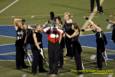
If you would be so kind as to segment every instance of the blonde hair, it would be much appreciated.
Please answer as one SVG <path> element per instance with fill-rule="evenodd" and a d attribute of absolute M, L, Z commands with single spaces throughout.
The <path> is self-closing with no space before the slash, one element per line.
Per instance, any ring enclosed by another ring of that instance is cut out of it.
<path fill-rule="evenodd" d="M 13 24 L 16 25 L 17 23 L 22 21 L 22 18 L 20 17 L 17 17 L 13 18 Z"/>
<path fill-rule="evenodd" d="M 21 25 L 19 24 L 22 23 L 22 18 L 20 17 L 14 17 L 13 19 L 13 23 L 15 27 L 16 31 L 18 28 L 25 28 Z"/>
<path fill-rule="evenodd" d="M 66 12 L 65 11 L 64 16 L 66 15 L 70 18 L 72 18 L 72 16 L 70 12 Z"/>

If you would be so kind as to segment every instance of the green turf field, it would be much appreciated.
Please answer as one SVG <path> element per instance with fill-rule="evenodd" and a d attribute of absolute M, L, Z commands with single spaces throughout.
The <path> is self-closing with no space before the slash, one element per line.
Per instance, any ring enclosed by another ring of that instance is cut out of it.
<path fill-rule="evenodd" d="M 85 16 L 89 16 L 89 1 L 91 0 L 19 0 L 18 2 L 6 10 L 2 13 L 0 13 L 0 25 L 12 25 L 12 16 L 20 16 L 26 19 L 28 24 L 42 24 L 47 21 L 48 17 L 50 11 L 53 11 L 57 14 L 55 15 L 60 15 L 62 18 L 65 11 L 67 11 L 71 12 L 73 16 L 74 21 L 78 22 L 80 26 L 84 24 L 83 23 L 86 21 L 82 18 Z M 38 73 L 37 75 L 33 76 L 31 73 L 31 68 L 22 70 L 16 70 L 15 67 L 15 61 L 0 61 L 0 77 L 22 77 L 23 74 L 26 74 L 27 76 L 28 77 L 48 77 L 47 74 Z M 104 10 L 104 14 L 103 15 L 97 14 L 96 15 L 93 20 L 97 23 L 101 25 L 101 27 L 105 30 L 103 31 L 107 31 L 106 28 L 107 22 L 104 20 L 107 18 L 112 14 L 113 15 L 115 15 L 115 0 L 105 0 L 103 6 Z M 65 64 L 63 70 L 60 70 L 59 77 L 76 77 L 75 65 L 74 60 L 66 59 L 65 60 Z M 83 48 L 82 58 L 83 58 L 84 65 L 86 69 L 96 69 L 96 64 L 92 61 L 89 59 L 92 54 L 95 54 L 96 50 L 93 48 Z M 2 37 L 0 35 L 0 45 L 3 44 L 9 44 L 14 43 L 15 39 L 14 38 L 10 38 Z M 104 68 L 106 70 L 112 70 L 113 73 L 115 73 L 115 60 L 111 61 L 110 62 L 109 60 L 107 68 L 105 65 Z M 15 0 L 0 0 L 0 10 L 4 8 L 12 2 Z M 97 74 L 87 73 L 83 76 L 86 77 L 108 77 L 108 74 Z M 36 16 L 33 18 L 31 18 L 31 16 Z M 115 17 L 109 17 L 114 19 L 115 19 Z M 115 77 L 115 75 L 112 76 Z M 109 50 L 108 52 L 110 53 Z M 46 67 L 47 69 L 47 66 Z"/>
<path fill-rule="evenodd" d="M 31 68 L 20 70 L 16 70 L 15 67 L 15 61 L 0 61 L 0 70 L 1 68 L 0 73 L 0 77 L 22 77 L 22 75 L 26 74 L 27 76 L 28 77 L 48 77 L 48 74 L 47 73 L 43 74 L 44 73 L 39 73 L 35 75 L 32 75 L 31 72 Z M 60 70 L 59 71 L 58 77 L 77 77 L 75 65 L 74 60 L 67 58 L 66 57 L 64 63 L 64 68 Z M 95 49 L 87 48 L 83 48 L 84 53 L 83 51 L 82 56 L 82 57 L 85 68 L 86 69 L 90 71 L 96 70 L 96 66 L 95 61 L 91 61 L 89 58 L 89 56 L 90 56 L 95 53 Z M 108 62 L 107 68 L 104 63 L 104 67 L 103 71 L 110 71 L 108 72 L 104 72 L 97 74 L 90 73 L 86 73 L 85 72 L 84 77 L 99 77 L 97 76 L 105 77 L 109 77 L 107 76 L 111 73 L 115 73 L 115 65 L 114 67 L 115 63 L 114 60 L 112 61 L 108 61 L 107 64 Z M 48 66 L 45 65 L 46 69 L 48 69 Z M 115 76 L 114 74 L 113 77 Z"/>
<path fill-rule="evenodd" d="M 89 0 L 78 0 L 80 1 L 72 0 L 44 0 L 19 0 L 17 3 L 12 6 L 2 13 L 0 15 L 0 20 L 1 20 L 0 24 L 12 24 L 11 20 L 12 18 L 10 17 L 15 16 L 21 16 L 25 18 L 26 20 L 27 18 L 27 22 L 30 23 L 34 24 L 35 23 L 44 23 L 47 19 L 50 11 L 54 11 L 57 15 L 59 15 L 63 16 L 63 14 L 66 10 L 67 11 L 71 12 L 74 17 L 72 18 L 81 25 L 84 25 L 82 24 L 86 21 L 83 18 L 83 16 L 85 16 L 89 15 Z M 104 26 L 108 23 L 105 23 L 105 19 L 109 17 L 110 14 L 114 14 L 115 11 L 114 4 L 115 1 L 113 0 L 105 0 L 104 5 L 103 3 L 104 11 L 104 15 L 101 15 L 97 14 L 94 19 L 96 22 L 97 23 L 101 25 L 102 26 Z M 12 3 L 10 2 L 14 0 L 1 0 L 0 3 L 0 8 L 4 8 L 7 4 Z M 31 18 L 31 16 L 33 16 L 34 14 L 35 18 Z"/>
<path fill-rule="evenodd" d="M 16 38 L 12 38 L 0 37 L 0 44 L 9 44 L 14 43 L 15 39 Z"/>

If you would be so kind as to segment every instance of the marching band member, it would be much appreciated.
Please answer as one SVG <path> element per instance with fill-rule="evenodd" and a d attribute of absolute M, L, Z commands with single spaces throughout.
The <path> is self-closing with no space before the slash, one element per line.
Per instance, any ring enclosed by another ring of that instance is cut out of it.
<path fill-rule="evenodd" d="M 92 21 L 89 21 L 89 24 L 87 29 L 84 30 L 86 31 L 90 31 L 88 30 L 92 31 L 91 30 L 97 34 L 95 34 L 96 38 L 97 50 L 96 56 L 97 58 L 97 66 L 99 70 L 102 70 L 103 64 L 104 60 L 105 62 L 103 55 L 103 54 L 105 51 L 105 46 L 107 43 L 106 37 L 101 28 Z"/>
<path fill-rule="evenodd" d="M 67 37 L 71 39 L 71 46 L 73 50 L 73 54 L 75 61 L 78 74 L 82 74 L 83 66 L 81 58 L 81 55 L 82 49 L 80 44 L 79 41 L 80 30 L 77 24 L 75 23 L 73 23 L 71 29 L 72 31 L 73 29 L 73 33 L 71 35 L 67 33 L 65 33 Z"/>
<path fill-rule="evenodd" d="M 25 26 L 24 22 L 25 24 L 25 20 L 21 18 L 14 18 L 14 22 L 16 33 L 16 40 L 15 44 L 16 48 L 16 69 L 18 69 L 27 68 L 28 66 L 27 67 L 24 61 L 25 52 L 24 51 L 24 46 L 23 48 L 24 44 L 25 36 L 25 31 L 24 24 Z"/>
<path fill-rule="evenodd" d="M 92 13 L 94 11 L 94 7 L 95 1 L 96 1 L 97 9 L 99 13 L 103 13 L 103 9 L 101 3 L 100 5 L 100 0 L 94 0 L 90 0 L 90 12 Z"/>
<path fill-rule="evenodd" d="M 64 31 L 69 34 L 71 35 L 74 31 L 75 30 L 71 30 L 71 28 L 73 21 L 71 17 L 71 14 L 69 12 L 65 12 L 64 15 Z M 66 56 L 70 57 L 71 59 L 73 56 L 73 52 L 71 46 L 71 39 L 69 38 L 65 35 L 65 42 L 67 50 L 67 52 Z"/>
<path fill-rule="evenodd" d="M 112 38 L 111 38 L 115 44 L 115 21 L 113 20 L 111 20 L 107 19 L 106 21 L 112 25 L 110 26 L 112 29 Z"/>
<path fill-rule="evenodd" d="M 63 68 L 64 61 L 63 52 L 64 54 L 65 41 L 63 35 L 64 34 L 61 35 L 62 39 L 60 42 L 60 46 L 59 57 L 59 62 L 58 66 L 59 68 Z M 55 22 L 56 26 L 60 27 L 58 28 L 62 30 L 63 30 L 63 26 L 62 22 L 61 17 L 57 16 L 56 18 L 55 16 Z"/>
<path fill-rule="evenodd" d="M 42 47 L 43 49 L 42 42 L 42 34 L 40 33 L 41 31 L 40 32 L 41 28 L 40 26 L 41 25 L 37 26 L 36 27 L 33 31 L 32 35 L 30 36 L 32 36 L 31 39 L 31 47 L 33 56 L 32 67 L 32 73 L 35 74 L 37 73 L 37 67 L 39 67 L 39 71 L 40 73 L 47 72 L 44 68 L 43 65 L 43 58 L 41 54 L 40 55 L 41 49 Z"/>
<path fill-rule="evenodd" d="M 52 76 L 56 76 L 56 75 L 58 72 L 58 66 L 59 58 L 60 44 L 62 37 L 63 31 L 60 29 L 58 27 L 55 23 L 51 23 L 52 26 L 48 27 L 46 27 L 42 30 L 48 35 L 48 52 L 49 66 L 49 74 Z"/>

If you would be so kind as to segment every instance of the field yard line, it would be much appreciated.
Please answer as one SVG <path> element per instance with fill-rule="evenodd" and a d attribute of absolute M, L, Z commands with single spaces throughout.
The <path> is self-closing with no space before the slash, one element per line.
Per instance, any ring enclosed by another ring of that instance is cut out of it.
<path fill-rule="evenodd" d="M 14 36 L 10 36 L 4 35 L 0 35 L 0 37 L 5 37 L 12 38 L 16 38 Z M 95 34 L 88 34 L 86 35 L 79 35 L 82 36 L 90 36 Z M 104 32 L 105 34 L 108 33 L 112 33 L 110 32 Z"/>
<path fill-rule="evenodd" d="M 0 27 L 3 27 L 8 26 L 9 27 L 13 25 L 0 25 Z"/>
<path fill-rule="evenodd" d="M 0 53 L 0 57 L 2 55 L 6 56 L 7 55 L 11 55 L 17 53 L 15 52 L 7 52 L 5 53 Z"/>
<path fill-rule="evenodd" d="M 43 14 L 45 15 L 41 14 L 37 15 L 34 14 L 30 15 L 23 15 L 23 17 L 28 17 L 32 18 L 33 15 L 33 18 L 42 18 L 49 17 L 49 15 Z M 2 16 L 2 18 L 5 17 L 12 17 L 10 18 L 15 17 L 17 17 L 12 15 L 10 16 Z M 61 14 L 55 14 L 61 16 L 64 14 L 59 13 Z M 22 17 L 21 15 L 20 17 Z"/>
<path fill-rule="evenodd" d="M 81 46 L 84 47 L 89 48 L 96 49 L 96 47 L 92 47 L 86 46 Z"/>
<path fill-rule="evenodd" d="M 1 61 L 16 61 L 14 60 L 0 60 Z"/>
<path fill-rule="evenodd" d="M 16 0 L 14 1 L 1 10 L 0 9 L 0 14 L 4 12 L 6 10 L 17 2 L 20 0 Z"/>
<path fill-rule="evenodd" d="M 0 45 L 1 46 L 12 45 L 16 43 L 12 43 L 10 44 L 4 44 Z M 92 47 L 86 46 L 82 46 L 82 47 L 93 48 L 91 49 L 96 49 L 96 47 Z M 115 50 L 106 49 L 107 51 L 110 50 L 108 51 L 113 51 Z M 48 48 L 43 48 L 46 49 Z"/>
<path fill-rule="evenodd" d="M 1 35 L 0 36 L 3 37 L 16 38 L 12 36 Z M 95 34 L 88 34 L 84 35 L 79 35 L 82 36 L 86 36 L 93 35 Z M 104 32 L 105 34 L 108 33 L 112 33 L 110 32 Z M 8 27 L 10 26 L 12 25 L 8 25 Z M 6 26 L 1 26 L 4 27 Z"/>
<path fill-rule="evenodd" d="M 88 34 L 84 35 L 79 35 L 82 36 L 87 36 L 96 35 L 94 34 Z M 113 33 L 111 32 L 104 32 L 105 34 L 109 33 Z"/>
<path fill-rule="evenodd" d="M 96 47 L 84 46 L 81 47 L 89 48 L 96 49 Z M 115 51 L 115 50 L 110 49 L 106 49 L 106 51 L 111 51 Z M 109 53 L 111 52 L 107 52 Z"/>
<path fill-rule="evenodd" d="M 84 29 L 88 24 L 89 21 L 92 20 L 97 12 L 97 7 L 95 7 L 93 13 L 90 14 L 89 18 L 84 24 L 82 28 Z M 105 0 L 100 0 L 100 5 L 102 5 L 104 1 Z"/>
<path fill-rule="evenodd" d="M 12 36 L 0 35 L 0 37 L 4 37 L 11 38 L 16 38 Z"/>
<path fill-rule="evenodd" d="M 15 44 L 13 43 L 9 44 L 4 44 L 0 45 L 1 46 L 11 45 Z"/>
<path fill-rule="evenodd" d="M 50 16 L 46 14 L 42 15 L 44 14 L 39 15 L 41 14 L 37 15 L 36 14 L 34 15 L 35 14 L 31 15 L 31 16 L 35 16 L 42 17 Z M 64 15 L 62 13 L 58 13 L 55 15 Z M 25 16 L 30 16 L 30 15 L 24 15 Z"/>

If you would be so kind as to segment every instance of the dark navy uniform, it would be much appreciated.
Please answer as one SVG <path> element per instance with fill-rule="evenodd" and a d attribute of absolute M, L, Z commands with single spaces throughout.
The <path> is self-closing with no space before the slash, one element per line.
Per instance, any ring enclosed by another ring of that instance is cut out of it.
<path fill-rule="evenodd" d="M 24 62 L 24 56 L 25 54 L 23 46 L 24 47 L 25 34 L 25 30 L 18 28 L 16 31 L 16 44 L 15 42 L 16 50 L 16 67 L 17 69 L 26 68 L 26 64 Z"/>
<path fill-rule="evenodd" d="M 33 57 L 32 66 L 32 73 L 35 74 L 37 73 L 37 67 L 39 67 L 39 72 L 46 72 L 46 71 L 43 67 L 43 58 L 41 54 L 40 55 L 41 50 L 37 48 L 34 42 L 34 40 L 32 40 L 31 45 Z M 39 48 L 43 48 L 42 43 L 42 34 L 39 32 L 33 32 L 36 34 L 37 40 L 37 41 L 41 43 L 39 46 L 41 47 Z"/>
<path fill-rule="evenodd" d="M 72 44 L 73 48 L 72 46 L 73 50 L 73 55 L 75 59 L 76 66 L 78 74 L 79 72 L 80 74 L 82 69 L 83 70 L 82 60 L 81 59 L 81 55 L 82 49 L 80 44 L 78 40 L 78 37 L 74 37 L 72 40 Z"/>
<path fill-rule="evenodd" d="M 63 68 L 64 62 L 64 53 L 63 55 L 65 46 L 65 40 L 63 36 L 62 39 L 60 43 L 60 44 L 59 57 L 59 61 L 58 66 L 59 68 Z"/>
<path fill-rule="evenodd" d="M 94 8 L 94 5 L 95 1 L 96 1 L 97 9 L 99 12 L 99 13 L 103 13 L 103 10 L 101 5 L 100 4 L 100 0 L 95 0 L 90 0 L 90 6 L 91 10 L 89 11 L 93 12 Z"/>
<path fill-rule="evenodd" d="M 83 73 L 80 71 L 84 69 L 83 68 L 81 57 L 81 54 L 82 50 L 81 46 L 79 42 L 79 37 L 80 31 L 79 29 L 79 34 L 76 36 L 72 37 L 70 42 L 72 43 L 70 44 L 72 49 L 73 56 L 75 60 L 77 71 L 78 75 L 79 74 Z M 71 27 L 70 33 L 71 32 L 72 33 L 68 35 L 72 35 L 74 32 L 74 31 Z"/>
<path fill-rule="evenodd" d="M 112 32 L 112 38 L 111 38 L 115 44 L 115 24 L 113 24 L 112 27 L 113 27 Z"/>
<path fill-rule="evenodd" d="M 65 42 L 67 50 L 67 52 L 66 56 L 73 57 L 73 53 L 71 45 L 71 39 L 66 36 L 65 37 Z M 71 34 L 75 31 L 73 30 L 72 29 L 72 23 L 66 23 L 65 21 L 64 27 L 64 31 L 70 35 L 73 35 Z"/>
<path fill-rule="evenodd" d="M 64 33 L 63 32 L 62 30 L 55 27 L 54 28 L 52 24 L 52 27 L 48 27 L 44 28 L 44 32 L 46 32 L 48 36 L 48 51 L 49 65 L 49 74 L 57 74 L 58 72 L 58 68 L 59 56 L 60 46 L 59 42 L 60 38 L 60 34 Z"/>
<path fill-rule="evenodd" d="M 81 61 L 81 52 L 82 52 L 81 44 L 80 46 L 79 39 L 78 39 L 79 38 L 80 31 L 78 27 L 76 27 L 77 24 L 74 24 L 72 23 L 71 25 L 68 25 L 68 27 L 70 27 L 68 31 L 65 31 L 66 33 L 71 36 L 75 32 L 76 28 L 78 30 L 79 34 L 78 35 L 71 38 L 69 42 L 70 42 L 71 52 L 72 52 L 72 55 L 74 57 L 75 60 L 77 71 L 78 74 L 81 74 L 82 73 L 81 70 L 83 70 L 82 61 Z M 73 25 L 74 29 L 72 28 Z M 75 29 L 75 30 L 74 29 Z M 67 36 L 67 35 L 66 36 Z"/>
<path fill-rule="evenodd" d="M 32 29 L 27 29 L 26 31 L 26 35 L 27 39 L 26 40 L 26 44 L 33 44 L 33 37 L 32 39 L 33 35 L 32 37 L 33 31 Z"/>
<path fill-rule="evenodd" d="M 105 46 L 107 43 L 107 41 L 104 33 L 102 32 L 96 32 L 96 36 L 95 34 L 96 38 L 97 50 L 97 67 L 100 69 L 102 69 L 102 64 L 104 60 L 102 53 L 105 51 Z"/>

